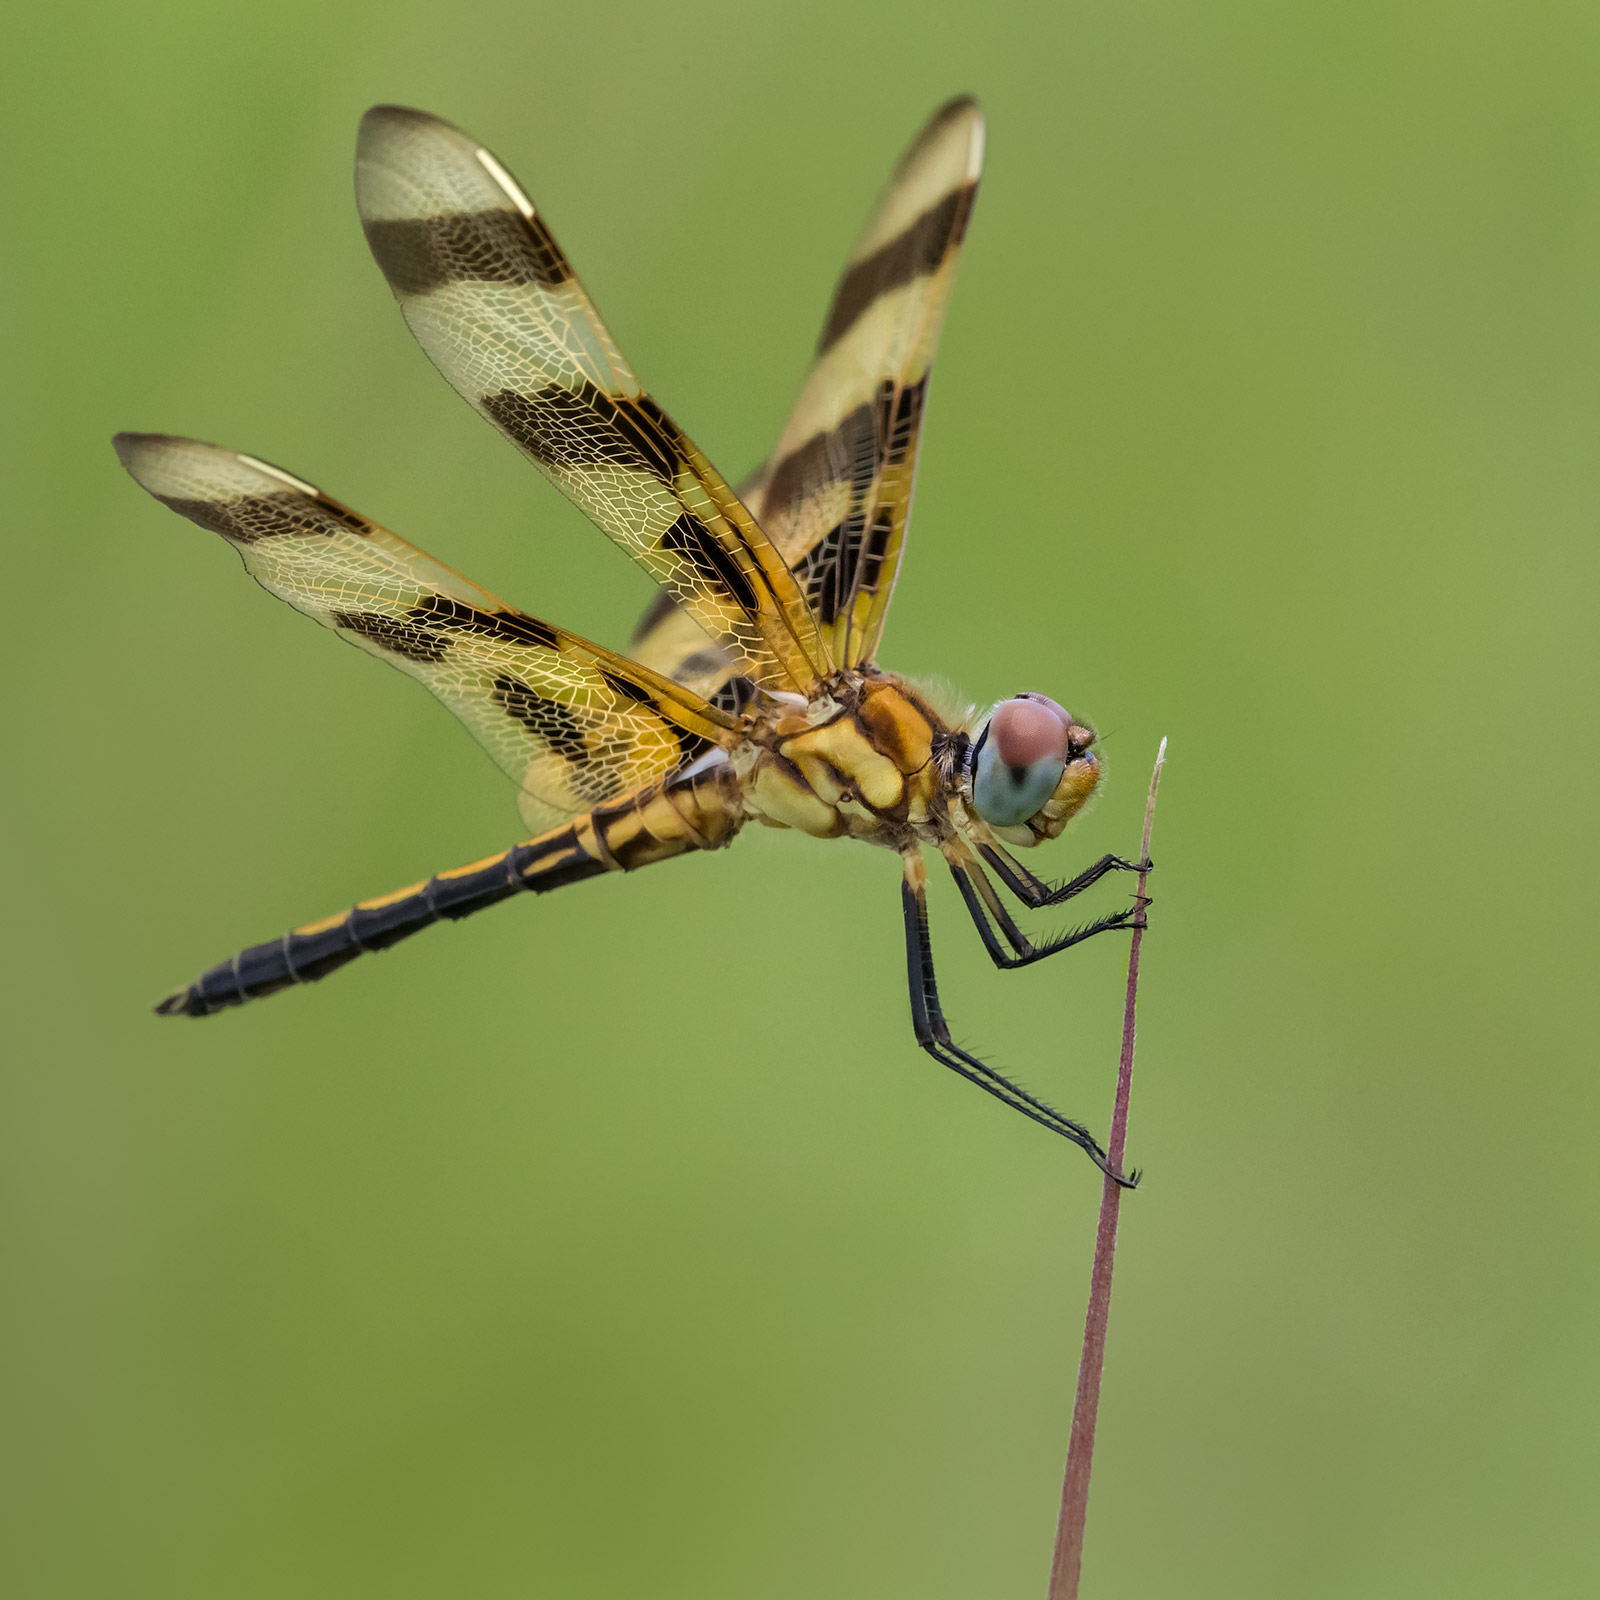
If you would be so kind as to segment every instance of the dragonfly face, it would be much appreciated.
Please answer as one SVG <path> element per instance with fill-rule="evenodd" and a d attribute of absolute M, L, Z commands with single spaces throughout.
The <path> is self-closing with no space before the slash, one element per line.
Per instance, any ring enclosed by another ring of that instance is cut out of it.
<path fill-rule="evenodd" d="M 456 127 L 409 108 L 377 106 L 364 117 L 357 149 L 357 201 L 369 245 L 414 335 L 452 386 L 653 577 L 661 592 L 624 655 L 518 610 L 296 476 L 251 456 L 164 434 L 118 435 L 122 464 L 158 500 L 230 543 L 261 585 L 360 649 L 419 680 L 462 720 L 515 785 L 533 839 L 244 950 L 160 1002 L 159 1013 L 203 1016 L 325 975 L 358 956 L 505 899 L 728 844 L 747 821 L 875 843 L 899 855 L 912 1014 L 917 1043 L 953 1071 L 1105 1162 L 1090 1132 L 954 1044 L 939 1005 L 926 917 L 924 847 L 942 855 L 996 965 L 1016 968 L 1142 917 L 1138 906 L 1036 947 L 1014 923 L 988 873 L 1031 908 L 1063 902 L 1129 862 L 1109 855 L 1062 885 L 1044 884 L 1004 850 L 1058 836 L 1099 780 L 1092 732 L 1047 697 L 1028 693 L 1001 704 L 975 738 L 970 719 L 947 720 L 913 684 L 875 662 L 904 547 L 930 370 L 982 166 L 983 118 L 969 98 L 942 107 L 904 154 L 845 266 L 798 402 L 767 463 L 736 490 L 640 385 L 535 206 L 499 161 Z"/>
<path fill-rule="evenodd" d="M 1072 817 L 1088 799 L 1100 778 L 1099 760 L 1090 749 L 1096 735 L 1051 698 L 1030 691 L 997 705 L 973 746 L 969 759 L 971 808 L 1008 843 L 1025 847 L 1058 837 Z"/>

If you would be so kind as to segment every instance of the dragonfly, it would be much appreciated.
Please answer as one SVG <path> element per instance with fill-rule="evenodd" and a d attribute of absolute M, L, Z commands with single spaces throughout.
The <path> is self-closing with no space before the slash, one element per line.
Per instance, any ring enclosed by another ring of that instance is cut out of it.
<path fill-rule="evenodd" d="M 913 1035 L 933 1059 L 1078 1147 L 1121 1183 L 1092 1132 L 955 1042 L 936 985 L 927 905 L 925 849 L 941 856 L 996 967 L 1024 968 L 1104 932 L 1144 925 L 1145 900 L 1037 944 L 1026 937 L 994 884 L 1034 911 L 1069 901 L 1111 873 L 1149 866 L 1109 854 L 1062 883 L 1039 878 L 1012 853 L 1057 838 L 1095 790 L 1102 771 L 1091 726 L 1042 693 L 1020 692 L 981 715 L 875 661 L 904 549 L 931 367 L 981 174 L 985 120 L 971 97 L 940 108 L 903 154 L 840 275 L 798 402 L 768 460 L 736 490 L 638 382 L 542 216 L 500 160 L 457 127 L 416 109 L 378 105 L 363 117 L 356 156 L 356 198 L 367 241 L 413 334 L 449 383 L 648 573 L 660 590 L 624 655 L 515 608 L 297 476 L 258 458 L 180 436 L 122 433 L 113 441 L 126 471 L 157 500 L 232 545 L 258 584 L 354 645 L 417 679 L 455 713 L 515 785 L 529 839 L 247 948 L 157 1003 L 158 1014 L 203 1017 L 325 976 L 361 955 L 513 898 L 728 845 L 748 822 L 876 845 L 898 854 Z"/>

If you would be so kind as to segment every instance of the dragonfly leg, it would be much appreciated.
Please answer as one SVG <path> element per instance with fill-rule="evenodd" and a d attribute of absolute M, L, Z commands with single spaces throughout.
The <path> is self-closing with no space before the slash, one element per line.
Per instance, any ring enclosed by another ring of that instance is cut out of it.
<path fill-rule="evenodd" d="M 1081 1148 L 1099 1168 L 1124 1188 L 1136 1186 L 1137 1174 L 1130 1177 L 1110 1171 L 1105 1152 L 1087 1128 L 1059 1112 L 954 1043 L 939 1000 L 934 971 L 925 892 L 926 870 L 919 854 L 903 856 L 904 873 L 902 891 L 907 947 L 908 977 L 914 1031 L 918 1044 L 936 1061 L 1023 1114 Z"/>
<path fill-rule="evenodd" d="M 1073 878 L 1060 884 L 1052 884 L 1038 877 L 1008 853 L 994 844 L 983 842 L 978 845 L 979 853 L 1010 891 L 1030 909 L 1040 909 L 1067 901 L 1090 887 L 1112 871 L 1153 871 L 1152 862 L 1131 862 L 1119 856 L 1108 854 Z"/>
<path fill-rule="evenodd" d="M 1007 971 L 1025 967 L 1104 932 L 1143 926 L 1148 899 L 1142 899 L 1132 908 L 1112 914 L 1048 940 L 1036 947 L 1016 924 L 980 866 L 960 844 L 945 850 L 946 858 L 958 888 L 989 955 L 997 967 Z M 1004 937 L 1005 945 L 996 933 L 996 925 Z"/>

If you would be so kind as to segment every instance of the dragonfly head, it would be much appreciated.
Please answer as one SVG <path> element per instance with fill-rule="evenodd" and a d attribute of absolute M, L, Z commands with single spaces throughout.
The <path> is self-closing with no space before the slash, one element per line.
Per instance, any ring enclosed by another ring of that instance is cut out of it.
<path fill-rule="evenodd" d="M 1100 774 L 1099 763 L 1091 748 L 1095 738 L 1093 730 L 1075 721 L 1063 707 L 1044 695 L 1028 692 L 1002 702 L 994 709 L 972 748 L 969 770 L 972 809 L 1007 843 L 1027 847 L 1057 837 L 1093 791 Z"/>

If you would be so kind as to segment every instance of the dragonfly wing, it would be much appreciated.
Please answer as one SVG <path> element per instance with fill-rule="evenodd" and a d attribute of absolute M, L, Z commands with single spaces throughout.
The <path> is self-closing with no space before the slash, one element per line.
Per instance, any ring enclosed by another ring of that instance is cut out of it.
<path fill-rule="evenodd" d="M 748 681 L 738 674 L 734 661 L 690 614 L 664 590 L 641 617 L 628 646 L 630 656 L 727 709 L 738 710 L 738 704 L 730 699 L 730 683 Z"/>
<path fill-rule="evenodd" d="M 818 628 L 786 564 L 729 485 L 638 383 L 543 220 L 504 166 L 459 129 L 416 110 L 380 105 L 363 118 L 356 163 L 357 199 L 368 241 L 414 335 L 450 383 L 678 601 L 743 674 L 764 685 L 805 691 L 832 667 Z"/>
<path fill-rule="evenodd" d="M 855 665 L 874 658 L 898 570 L 911 506 L 918 444 L 930 372 L 981 171 L 985 123 L 975 101 L 954 99 L 934 115 L 900 160 L 836 286 L 813 364 L 793 413 L 752 495 L 752 508 L 797 575 L 841 665 Z"/>
<path fill-rule="evenodd" d="M 593 807 L 674 770 L 730 738 L 736 722 L 699 697 L 642 666 L 518 610 L 291 474 L 254 458 L 194 440 L 164 435 L 122 434 L 115 441 L 122 463 L 140 485 L 179 514 L 227 539 L 262 586 L 352 643 L 419 680 L 454 712 L 519 788 L 524 816 L 534 829 Z"/>
<path fill-rule="evenodd" d="M 627 647 L 630 657 L 690 689 L 732 714 L 741 713 L 753 696 L 750 679 L 738 673 L 735 663 L 667 591 L 661 591 L 641 616 Z M 765 473 L 764 465 L 735 487 L 738 497 L 748 506 Z"/>
<path fill-rule="evenodd" d="M 954 100 L 937 112 L 900 160 L 838 282 L 812 366 L 792 415 L 769 459 L 740 490 L 741 497 L 793 569 L 839 665 L 857 665 L 875 656 L 903 548 L 928 378 L 982 166 L 984 123 L 974 100 Z M 705 638 L 679 610 L 661 603 L 647 612 L 630 647 L 638 658 L 709 696 L 722 680 L 710 675 Z"/>

